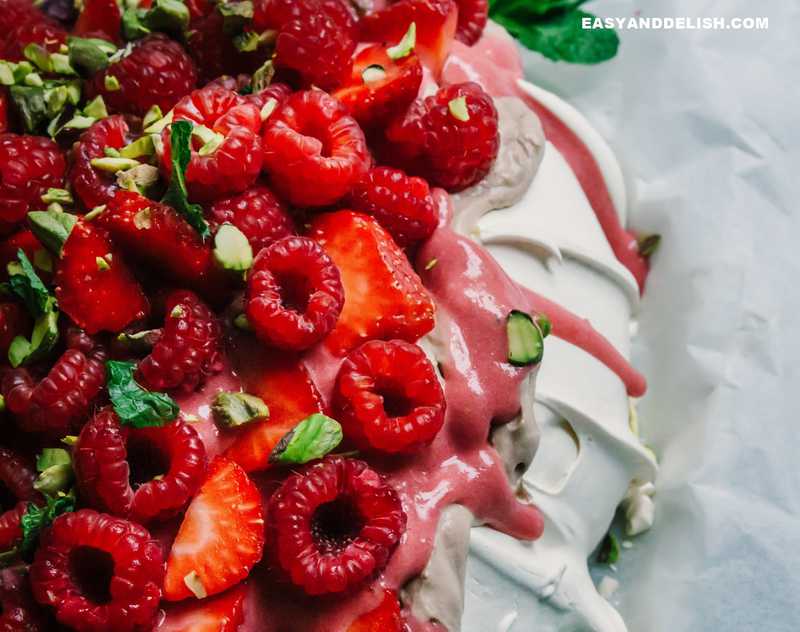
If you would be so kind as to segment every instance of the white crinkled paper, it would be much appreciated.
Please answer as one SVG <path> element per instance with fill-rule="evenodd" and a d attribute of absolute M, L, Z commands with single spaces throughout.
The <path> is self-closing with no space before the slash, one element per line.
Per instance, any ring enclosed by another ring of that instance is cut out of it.
<path fill-rule="evenodd" d="M 585 8 L 603 16 L 769 17 L 767 31 L 623 31 L 620 54 L 611 62 L 590 68 L 553 64 L 532 53 L 526 56 L 527 78 L 565 98 L 587 116 L 614 149 L 628 180 L 632 227 L 644 233 L 659 232 L 663 238 L 642 304 L 633 361 L 647 376 L 651 386 L 639 409 L 643 435 L 660 457 L 656 526 L 623 551 L 617 574 L 610 572 L 622 585 L 611 598 L 633 632 L 795 632 L 800 629 L 800 221 L 796 207 L 800 192 L 800 5 L 790 1 L 598 0 Z M 536 632 L 536 622 L 526 604 L 534 597 L 473 558 L 469 570 L 464 632 Z"/>

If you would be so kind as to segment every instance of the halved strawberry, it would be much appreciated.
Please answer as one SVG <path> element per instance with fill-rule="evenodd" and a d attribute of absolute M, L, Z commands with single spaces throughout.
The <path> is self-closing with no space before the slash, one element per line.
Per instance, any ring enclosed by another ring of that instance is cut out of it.
<path fill-rule="evenodd" d="M 96 221 L 109 230 L 114 239 L 129 256 L 154 268 L 179 283 L 196 288 L 220 272 L 214 265 L 211 240 L 202 241 L 196 230 L 172 207 L 149 199 L 135 192 L 120 189 Z"/>
<path fill-rule="evenodd" d="M 434 327 L 434 304 L 403 252 L 375 219 L 367 215 L 348 210 L 319 215 L 311 224 L 309 235 L 320 243 L 339 269 L 345 292 L 345 303 L 336 327 L 325 340 L 329 348 L 338 355 L 343 355 L 367 340 L 399 338 L 413 343 Z"/>
<path fill-rule="evenodd" d="M 114 246 L 106 230 L 89 222 L 79 220 L 72 229 L 64 244 L 55 274 L 56 294 L 60 308 L 78 325 L 88 333 L 92 334 L 102 331 L 119 332 L 132 322 L 145 317 L 149 310 L 149 303 L 141 287 L 132 274 L 121 254 Z"/>
<path fill-rule="evenodd" d="M 390 590 L 386 590 L 382 601 L 377 608 L 361 616 L 350 625 L 347 632 L 402 632 L 404 628 L 399 602 L 396 593 Z"/>
<path fill-rule="evenodd" d="M 241 584 L 231 590 L 212 598 L 198 602 L 194 601 L 170 607 L 166 610 L 165 619 L 155 628 L 154 632 L 236 632 L 244 619 L 244 601 L 247 589 L 245 584 Z"/>
<path fill-rule="evenodd" d="M 165 600 L 176 601 L 193 596 L 199 598 L 220 593 L 242 581 L 262 556 L 265 537 L 264 530 L 264 513 L 258 489 L 239 465 L 223 457 L 217 457 L 209 466 L 206 480 L 188 507 L 168 558 L 163 593 Z"/>
<path fill-rule="evenodd" d="M 361 41 L 397 43 L 407 31 L 411 23 L 416 23 L 416 49 L 422 61 L 434 74 L 438 76 L 448 55 L 455 36 L 458 19 L 458 9 L 455 0 L 400 0 L 379 11 L 365 15 L 359 22 Z"/>
<path fill-rule="evenodd" d="M 418 58 L 413 52 L 395 61 L 388 53 L 386 46 L 379 44 L 366 47 L 355 56 L 351 76 L 347 84 L 332 94 L 344 105 L 363 128 L 372 128 L 387 123 L 390 118 L 406 109 L 417 96 L 422 79 L 422 69 Z"/>
<path fill-rule="evenodd" d="M 255 349 L 249 346 L 244 354 L 233 353 L 234 363 L 243 383 L 245 391 L 263 399 L 270 409 L 269 419 L 248 424 L 236 431 L 236 438 L 225 453 L 226 457 L 235 461 L 247 471 L 261 470 L 269 467 L 269 456 L 281 438 L 301 421 L 312 414 L 323 411 L 322 398 L 303 364 L 290 354 L 259 347 Z"/>

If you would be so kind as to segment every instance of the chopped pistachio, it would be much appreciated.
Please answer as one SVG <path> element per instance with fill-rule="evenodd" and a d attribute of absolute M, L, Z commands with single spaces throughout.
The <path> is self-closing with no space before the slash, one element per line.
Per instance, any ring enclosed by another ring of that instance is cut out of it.
<path fill-rule="evenodd" d="M 100 271 L 105 271 L 110 270 L 111 266 L 110 266 L 108 261 L 103 257 L 97 255 L 96 260 L 97 269 Z"/>
<path fill-rule="evenodd" d="M 84 221 L 92 221 L 100 215 L 106 210 L 107 206 L 105 205 L 100 205 L 95 207 L 84 216 Z"/>
<path fill-rule="evenodd" d="M 251 331 L 252 327 L 249 322 L 247 318 L 246 314 L 242 313 L 234 318 L 233 323 L 235 327 L 244 331 Z"/>
<path fill-rule="evenodd" d="M 141 163 L 136 160 L 128 158 L 122 158 L 105 157 L 92 159 L 90 163 L 92 167 L 112 173 L 129 169 L 139 166 Z"/>
<path fill-rule="evenodd" d="M 71 194 L 67 189 L 53 188 L 48 188 L 47 192 L 41 197 L 42 201 L 47 204 L 53 202 L 57 202 L 65 204 L 73 204 L 73 199 Z"/>
<path fill-rule="evenodd" d="M 152 228 L 151 214 L 151 210 L 148 206 L 135 214 L 133 219 L 134 225 L 138 230 L 146 230 Z"/>
<path fill-rule="evenodd" d="M 92 117 L 96 119 L 102 119 L 108 117 L 108 112 L 103 99 L 99 94 L 98 96 L 91 100 L 83 109 L 83 113 L 85 116 Z"/>
<path fill-rule="evenodd" d="M 240 426 L 256 420 L 265 419 L 269 417 L 269 410 L 266 404 L 261 398 L 242 392 L 219 392 L 215 398 L 211 408 L 215 421 L 218 425 L 231 428 Z"/>
<path fill-rule="evenodd" d="M 151 135 L 145 135 L 119 150 L 120 157 L 133 159 L 145 156 L 152 156 L 155 152 L 152 137 Z"/>
<path fill-rule="evenodd" d="M 362 79 L 365 84 L 379 82 L 385 79 L 386 73 L 384 67 L 378 64 L 373 64 L 366 67 L 361 73 Z"/>
<path fill-rule="evenodd" d="M 41 87 L 44 85 L 43 81 L 41 77 L 38 73 L 33 72 L 26 75 L 23 81 L 26 85 L 36 87 Z"/>
<path fill-rule="evenodd" d="M 432 259 L 428 261 L 424 268 L 425 271 L 428 271 L 434 268 L 438 263 L 438 259 L 436 258 L 432 258 Z"/>
<path fill-rule="evenodd" d="M 170 317 L 175 318 L 182 318 L 186 315 L 184 307 L 180 305 L 176 305 L 170 313 Z"/>
<path fill-rule="evenodd" d="M 154 105 L 147 111 L 143 119 L 142 124 L 142 128 L 145 129 L 162 118 L 163 118 L 162 111 L 158 105 Z"/>
<path fill-rule="evenodd" d="M 458 120 L 464 122 L 469 122 L 470 117 L 465 96 L 461 96 L 451 100 L 448 104 L 448 109 L 451 115 Z"/>
<path fill-rule="evenodd" d="M 412 22 L 407 31 L 398 44 L 387 49 L 387 53 L 390 58 L 394 60 L 398 60 L 411 54 L 416 45 L 416 23 Z"/>
<path fill-rule="evenodd" d="M 184 577 L 184 583 L 189 590 L 199 599 L 203 599 L 207 597 L 207 592 L 197 572 L 196 571 L 192 571 Z"/>
<path fill-rule="evenodd" d="M 219 228 L 214 238 L 214 247 L 213 252 L 215 260 L 219 266 L 226 270 L 239 271 L 245 271 L 251 267 L 253 260 L 253 253 L 252 248 L 246 236 L 235 226 L 229 223 L 223 223 Z"/>
<path fill-rule="evenodd" d="M 260 113 L 260 117 L 262 122 L 268 119 L 274 111 L 277 106 L 277 100 L 273 98 L 269 98 L 261 109 Z"/>
<path fill-rule="evenodd" d="M 34 253 L 33 262 L 34 266 L 46 272 L 53 272 L 53 259 L 49 252 L 43 248 L 39 248 Z"/>
<path fill-rule="evenodd" d="M 105 75 L 104 82 L 104 86 L 106 90 L 110 92 L 119 91 L 121 88 L 119 81 L 114 75 Z"/>
<path fill-rule="evenodd" d="M 172 122 L 173 116 L 173 112 L 171 109 L 167 114 L 155 120 L 143 129 L 144 133 L 149 134 L 159 134 Z"/>
<path fill-rule="evenodd" d="M 159 171 L 157 167 L 147 164 L 141 164 L 131 169 L 117 173 L 117 184 L 122 188 L 132 191 L 143 193 L 150 187 L 159 181 Z"/>

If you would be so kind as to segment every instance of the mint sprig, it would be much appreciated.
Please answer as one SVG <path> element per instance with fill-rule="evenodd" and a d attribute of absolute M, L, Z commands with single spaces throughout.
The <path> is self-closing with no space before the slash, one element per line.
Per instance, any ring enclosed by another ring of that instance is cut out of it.
<path fill-rule="evenodd" d="M 193 126 L 192 122 L 180 120 L 172 123 L 170 141 L 171 139 L 171 147 L 172 174 L 169 186 L 163 198 L 162 202 L 175 208 L 199 234 L 203 241 L 211 235 L 208 224 L 203 215 L 203 210 L 200 205 L 189 203 L 185 177 L 185 173 L 191 159 L 191 141 Z"/>
<path fill-rule="evenodd" d="M 19 297 L 25 304 L 32 316 L 36 317 L 40 316 L 53 307 L 55 299 L 36 272 L 32 264 L 22 249 L 17 250 L 18 264 L 14 265 L 9 278 L 9 284 L 11 291 Z"/>
<path fill-rule="evenodd" d="M 616 55 L 619 45 L 619 38 L 614 29 L 584 29 L 582 25 L 585 18 L 595 19 L 593 15 L 578 8 L 587 0 L 490 0 L 490 16 L 505 28 L 526 47 L 539 53 L 552 60 L 580 64 L 596 64 L 611 59 Z"/>
<path fill-rule="evenodd" d="M 118 361 L 106 361 L 108 393 L 113 407 L 122 424 L 138 428 L 157 426 L 162 426 L 176 418 L 179 412 L 179 408 L 176 402 L 168 395 L 164 393 L 149 391 L 145 389 L 135 381 L 134 376 L 136 364 L 132 362 Z"/>
<path fill-rule="evenodd" d="M 21 525 L 23 536 L 20 548 L 23 555 L 28 555 L 35 549 L 42 530 L 51 525 L 56 517 L 75 510 L 75 498 L 73 494 L 65 494 L 61 493 L 54 497 L 46 497 L 46 505 L 38 506 L 32 502 L 28 504 L 27 510 L 21 519 Z"/>
<path fill-rule="evenodd" d="M 341 426 L 338 422 L 323 414 L 318 413 L 310 416 L 302 421 L 292 430 L 283 437 L 273 450 L 269 458 L 270 463 L 285 464 L 304 464 L 323 457 L 339 445 L 343 437 L 343 432 Z"/>

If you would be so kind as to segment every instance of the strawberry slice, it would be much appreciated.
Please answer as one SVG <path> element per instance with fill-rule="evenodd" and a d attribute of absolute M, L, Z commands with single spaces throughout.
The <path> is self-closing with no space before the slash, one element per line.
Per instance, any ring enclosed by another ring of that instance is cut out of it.
<path fill-rule="evenodd" d="M 325 341 L 331 351 L 338 355 L 343 355 L 368 340 L 400 338 L 412 343 L 434 328 L 434 304 L 403 252 L 375 219 L 367 215 L 348 210 L 320 215 L 312 222 L 309 235 L 320 243 L 339 269 L 345 292 L 345 303 L 337 325 Z"/>
<path fill-rule="evenodd" d="M 96 221 L 109 230 L 114 239 L 127 254 L 169 276 L 176 282 L 197 288 L 212 277 L 216 277 L 221 272 L 214 265 L 211 240 L 202 241 L 196 230 L 172 207 L 149 199 L 135 192 L 120 189 Z"/>
<path fill-rule="evenodd" d="M 364 49 L 355 56 L 350 80 L 332 95 L 346 106 L 350 113 L 363 128 L 370 129 L 386 124 L 393 116 L 405 110 L 417 96 L 422 79 L 422 70 L 419 60 L 415 54 L 411 53 L 399 59 L 392 59 L 384 45 L 372 45 Z"/>
<path fill-rule="evenodd" d="M 218 596 L 198 602 L 194 601 L 167 608 L 165 619 L 155 628 L 154 632 L 236 632 L 244 618 L 244 602 L 247 591 L 245 583 L 240 585 Z"/>
<path fill-rule="evenodd" d="M 64 244 L 55 274 L 56 294 L 60 308 L 78 325 L 91 335 L 100 331 L 119 332 L 132 322 L 145 317 L 149 310 L 149 303 L 141 287 L 132 274 L 121 254 L 114 246 L 106 230 L 89 222 L 80 220 L 72 228 Z"/>
<path fill-rule="evenodd" d="M 404 628 L 399 602 L 396 593 L 390 590 L 386 590 L 382 601 L 377 608 L 361 616 L 350 625 L 347 632 L 402 632 Z"/>
<path fill-rule="evenodd" d="M 223 457 L 218 457 L 210 464 L 206 480 L 188 507 L 168 558 L 163 594 L 167 600 L 177 601 L 193 596 L 199 598 L 220 593 L 242 581 L 262 556 L 264 543 L 264 514 L 258 489 L 239 465 Z"/>
<path fill-rule="evenodd" d="M 398 42 L 407 31 L 411 23 L 416 23 L 416 50 L 424 64 L 438 77 L 450 51 L 455 35 L 458 19 L 458 8 L 455 0 L 400 0 L 381 10 L 365 15 L 359 22 L 361 40 L 371 42 Z"/>
<path fill-rule="evenodd" d="M 236 462 L 248 471 L 262 470 L 269 467 L 269 456 L 281 438 L 301 421 L 312 414 L 323 411 L 322 398 L 303 364 L 289 354 L 259 347 L 256 351 L 250 345 L 245 353 L 233 354 L 236 369 L 242 379 L 245 391 L 263 399 L 271 412 L 268 420 L 248 424 L 236 431 L 236 438 L 225 453 L 226 457 Z"/>

